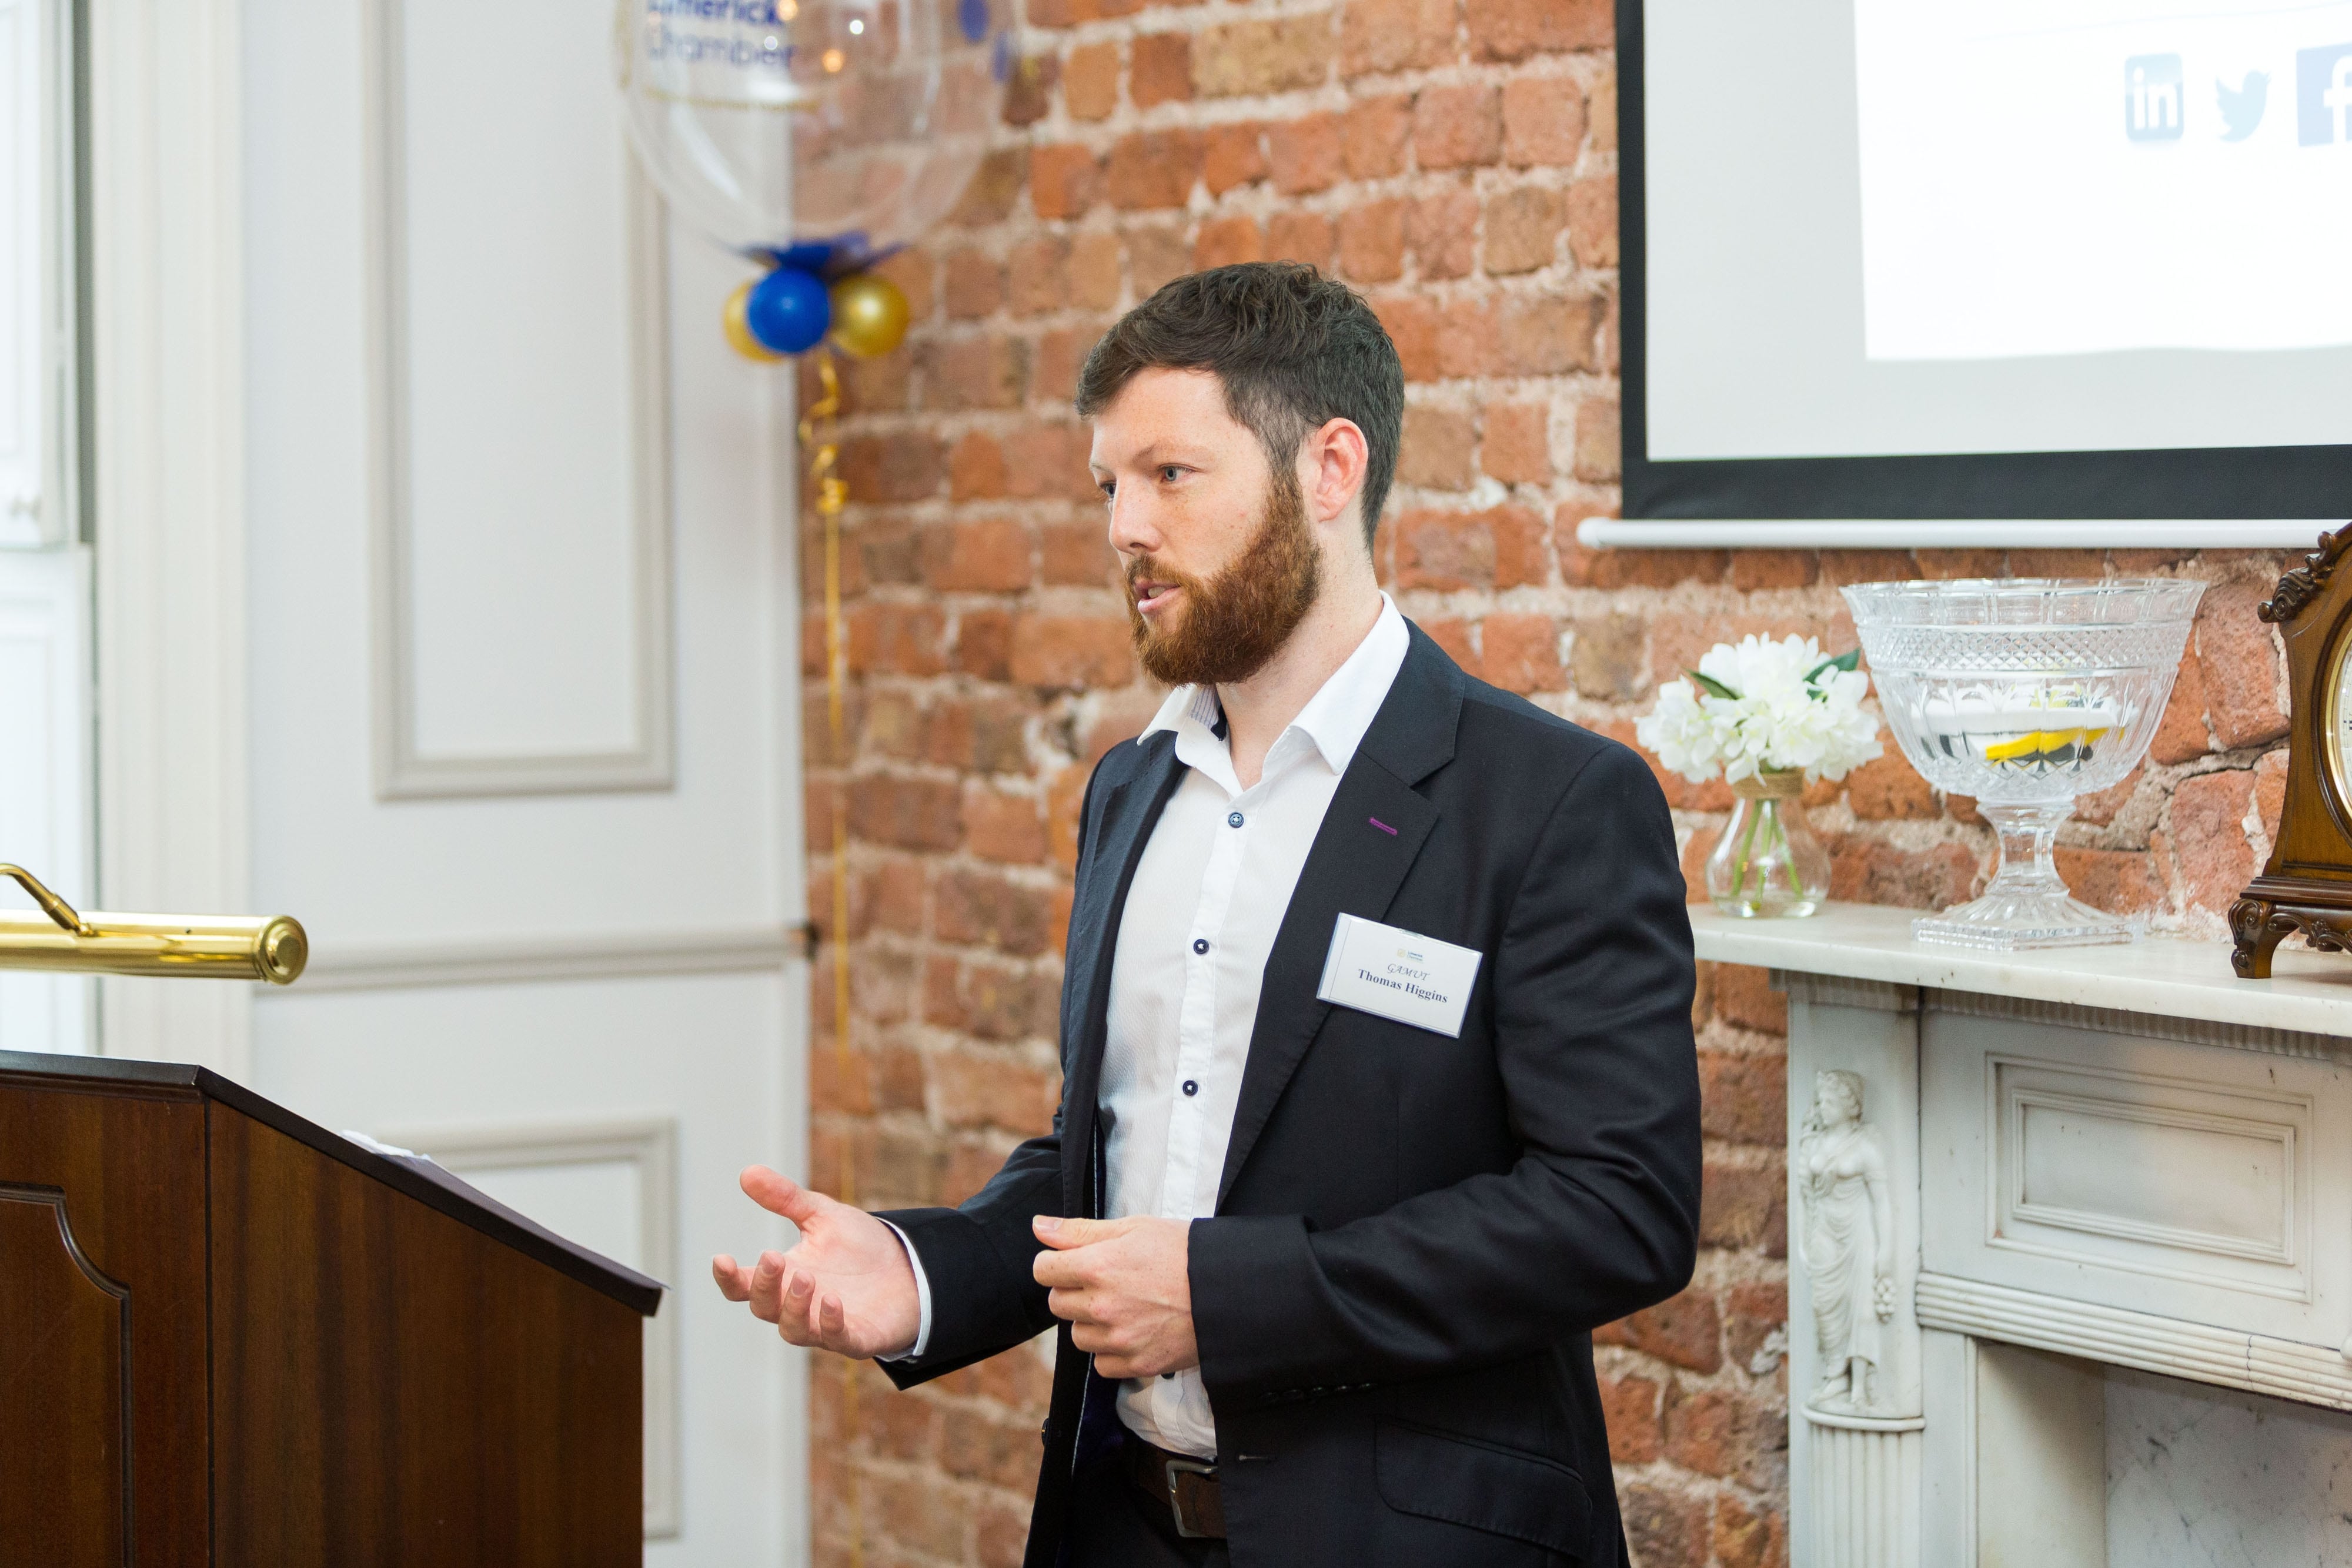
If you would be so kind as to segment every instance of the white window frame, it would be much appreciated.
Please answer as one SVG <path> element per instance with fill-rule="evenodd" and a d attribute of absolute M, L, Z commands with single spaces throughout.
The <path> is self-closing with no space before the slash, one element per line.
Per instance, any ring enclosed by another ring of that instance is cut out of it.
<path fill-rule="evenodd" d="M 70 900 L 87 908 L 94 900 L 90 552 L 79 540 L 78 301 L 79 238 L 75 169 L 76 0 L 0 0 L 0 658 L 9 684 L 0 702 L 0 861 L 20 862 Z M 0 971 L 0 1050 L 85 1052 L 95 1048 L 96 985 L 89 977 Z M 15 911 L 26 902 L 10 892 L 5 904 Z"/>
<path fill-rule="evenodd" d="M 0 549 L 0 861 L 19 862 L 82 909 L 91 907 L 95 891 L 91 833 L 89 626 L 91 594 L 88 550 L 78 546 L 50 550 Z M 0 1050 L 82 1054 L 96 1049 L 96 983 L 91 977 L 0 969 Z M 28 900 L 11 886 L 3 902 L 11 915 L 33 914 Z"/>
<path fill-rule="evenodd" d="M 74 101 L 73 0 L 0 0 L 0 204 L 10 217 L 0 244 L 0 372 L 11 382 L 0 397 L 0 548 L 47 548 L 79 538 L 77 302 Z"/>

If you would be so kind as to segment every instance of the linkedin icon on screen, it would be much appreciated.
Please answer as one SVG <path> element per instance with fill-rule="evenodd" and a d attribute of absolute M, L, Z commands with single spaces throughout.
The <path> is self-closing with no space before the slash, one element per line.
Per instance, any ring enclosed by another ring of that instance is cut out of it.
<path fill-rule="evenodd" d="M 2135 141 L 2178 141 L 2183 135 L 2185 100 L 2181 57 L 2178 53 L 2137 56 L 2126 60 L 2126 127 L 2128 137 Z"/>

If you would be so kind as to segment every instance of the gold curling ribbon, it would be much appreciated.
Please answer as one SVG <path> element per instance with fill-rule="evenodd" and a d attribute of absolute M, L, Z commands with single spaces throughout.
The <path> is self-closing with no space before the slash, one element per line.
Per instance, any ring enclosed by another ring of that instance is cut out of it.
<path fill-rule="evenodd" d="M 832 961 L 837 1080 L 846 1084 L 851 1071 L 849 954 L 846 944 L 849 917 L 846 804 L 850 763 L 845 731 L 846 657 L 840 576 L 841 517 L 848 488 L 837 472 L 839 447 L 830 427 L 841 409 L 839 379 L 830 351 L 820 348 L 814 359 L 823 392 L 798 422 L 799 439 L 809 451 L 808 467 L 816 508 L 824 526 L 826 670 L 830 759 L 837 775 L 830 795 L 832 861 Z M 841 1451 L 850 1523 L 849 1558 L 852 1568 L 863 1568 L 861 1490 L 852 1448 L 858 1424 L 857 1362 L 844 1357 Z M 852 1137 L 842 1137 L 837 1187 L 843 1203 L 856 1203 Z"/>

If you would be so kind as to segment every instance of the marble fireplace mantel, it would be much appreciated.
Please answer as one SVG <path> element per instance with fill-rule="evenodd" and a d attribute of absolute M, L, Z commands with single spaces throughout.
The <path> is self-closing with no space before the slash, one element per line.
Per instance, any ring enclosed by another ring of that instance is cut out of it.
<path fill-rule="evenodd" d="M 2122 1568 L 2249 1560 L 2352 1563 L 2352 957 L 2283 952 L 2271 981 L 2236 980 L 2226 944 L 2149 938 L 2127 946 L 2000 956 L 1915 945 L 1907 910 L 1834 904 L 1812 919 L 1738 921 L 1700 905 L 1690 912 L 1701 958 L 1769 968 L 1788 993 L 1791 1560 L 1797 1568 L 1985 1568 L 2007 1563 Z"/>

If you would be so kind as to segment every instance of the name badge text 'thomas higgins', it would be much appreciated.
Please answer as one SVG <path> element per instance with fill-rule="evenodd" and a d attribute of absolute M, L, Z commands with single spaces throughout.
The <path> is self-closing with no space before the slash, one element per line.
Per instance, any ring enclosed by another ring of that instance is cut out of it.
<path fill-rule="evenodd" d="M 1344 914 L 1339 916 L 1317 995 L 1321 999 L 1456 1038 L 1484 954 L 1383 924 Z"/>

